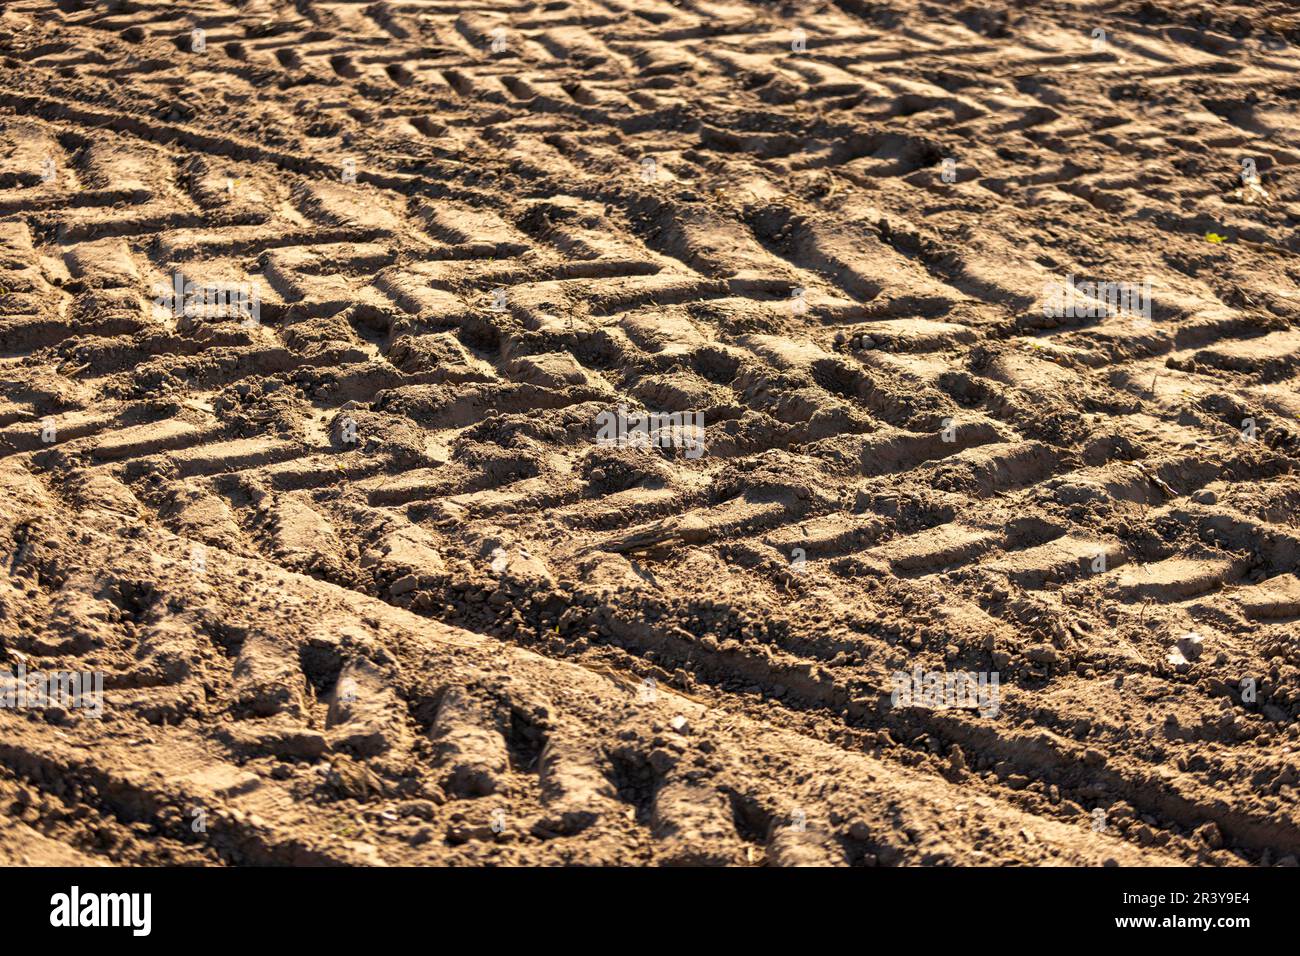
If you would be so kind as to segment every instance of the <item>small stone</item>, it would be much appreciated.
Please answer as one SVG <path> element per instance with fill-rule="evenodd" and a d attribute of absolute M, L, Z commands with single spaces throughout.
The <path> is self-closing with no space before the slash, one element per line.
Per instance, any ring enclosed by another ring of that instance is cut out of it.
<path fill-rule="evenodd" d="M 1197 660 L 1202 656 L 1204 639 L 1200 635 L 1193 633 L 1188 633 L 1177 642 L 1176 646 L 1186 660 L 1191 661 Z"/>
<path fill-rule="evenodd" d="M 681 733 L 685 733 L 689 732 L 689 721 L 684 715 L 677 715 L 670 721 L 670 725 L 674 731 Z"/>
<path fill-rule="evenodd" d="M 1214 504 L 1217 500 L 1217 496 L 1215 492 L 1207 489 L 1200 489 L 1191 496 L 1194 501 L 1201 504 Z"/>

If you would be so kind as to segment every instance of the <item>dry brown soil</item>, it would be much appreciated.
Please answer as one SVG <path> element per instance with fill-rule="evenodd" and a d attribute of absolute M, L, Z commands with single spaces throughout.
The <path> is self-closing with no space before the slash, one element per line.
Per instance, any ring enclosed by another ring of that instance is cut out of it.
<path fill-rule="evenodd" d="M 103 672 L 103 717 L 61 706 L 0 709 L 0 860 L 13 864 L 1130 864 L 1295 865 L 1300 843 L 1297 805 L 1300 444 L 1300 20 L 1289 3 L 637 0 L 308 2 L 20 1 L 0 4 L 0 643 L 7 669 Z M 595 416 L 616 406 L 704 415 L 707 452 L 598 445 Z M 912 671 L 998 674 L 998 711 L 892 706 L 893 674 Z M 1045 283 L 1071 275 L 1084 282 L 1151 282 L 1150 320 L 1116 309 L 1056 318 L 1040 307 Z M 177 276 L 256 287 L 261 321 L 170 314 L 153 300 Z"/>

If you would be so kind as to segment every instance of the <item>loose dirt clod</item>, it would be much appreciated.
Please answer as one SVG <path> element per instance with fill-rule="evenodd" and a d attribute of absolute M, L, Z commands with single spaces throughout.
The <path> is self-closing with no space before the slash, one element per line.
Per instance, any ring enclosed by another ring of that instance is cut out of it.
<path fill-rule="evenodd" d="M 1295 865 L 1300 846 L 1295 757 L 1300 709 L 1300 425 L 1300 143 L 1293 32 L 1283 56 L 1263 29 L 1286 3 L 980 5 L 669 0 L 399 4 L 155 0 L 109 5 L 22 0 L 0 10 L 0 672 L 24 678 L 0 688 L 0 862 L 32 864 L 1157 865 Z"/>

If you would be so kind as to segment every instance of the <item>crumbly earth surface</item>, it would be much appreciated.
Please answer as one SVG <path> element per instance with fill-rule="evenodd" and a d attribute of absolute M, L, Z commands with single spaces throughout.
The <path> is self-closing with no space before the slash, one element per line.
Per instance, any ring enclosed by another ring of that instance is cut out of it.
<path fill-rule="evenodd" d="M 20 0 L 0 4 L 0 644 L 8 671 L 103 673 L 102 717 L 76 706 L 0 708 L 0 861 L 13 864 L 1295 865 L 1298 852 L 1300 364 L 1300 20 L 1290 3 L 637 0 L 309 2 L 305 0 Z M 703 414 L 706 450 L 597 444 L 597 415 L 616 408 Z M 996 709 L 894 706 L 896 673 L 998 675 Z M 1149 314 L 1113 305 L 1048 316 L 1043 290 L 1071 275 L 1079 282 L 1150 283 Z M 257 290 L 258 322 L 165 307 L 177 277 Z"/>

